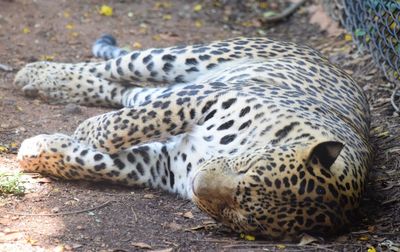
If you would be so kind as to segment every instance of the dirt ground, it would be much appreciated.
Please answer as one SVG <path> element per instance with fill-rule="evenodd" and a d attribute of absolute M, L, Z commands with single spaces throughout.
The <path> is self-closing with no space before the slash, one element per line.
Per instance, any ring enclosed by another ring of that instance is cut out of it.
<path fill-rule="evenodd" d="M 23 139 L 42 133 L 72 133 L 76 126 L 87 118 L 110 110 L 105 108 L 97 108 L 68 105 L 49 105 L 44 101 L 24 97 L 21 91 L 12 84 L 16 71 L 27 63 L 39 60 L 51 60 L 65 62 L 93 61 L 90 49 L 92 42 L 104 33 L 111 33 L 118 38 L 120 45 L 135 49 L 210 41 L 238 36 L 264 36 L 307 44 L 320 50 L 335 63 L 343 67 L 362 85 L 371 101 L 372 119 L 371 137 L 376 147 L 376 161 L 372 168 L 366 194 L 360 212 L 360 223 L 355 223 L 349 233 L 323 240 L 319 239 L 312 243 L 304 238 L 302 244 L 257 240 L 247 241 L 236 234 L 216 224 L 190 202 L 157 190 L 129 188 L 84 182 L 72 182 L 43 177 L 35 173 L 22 176 L 26 190 L 25 196 L 8 196 L 0 198 L 0 251 L 134 251 L 143 249 L 165 251 L 372 251 L 400 251 L 400 126 L 400 120 L 390 104 L 390 96 L 394 88 L 373 65 L 369 56 L 361 53 L 343 34 L 330 38 L 318 26 L 309 24 L 309 5 L 304 6 L 286 21 L 274 24 L 263 24 L 244 6 L 238 6 L 238 1 L 196 1 L 174 0 L 169 1 L 121 0 L 109 0 L 104 3 L 114 8 L 111 17 L 99 15 L 100 1 L 0 0 L 0 64 L 10 65 L 14 71 L 0 71 L 0 146 L 9 146 L 9 151 L 0 152 L 0 172 L 17 172 L 16 151 Z M 268 0 L 268 5 L 259 7 L 280 9 Z"/>

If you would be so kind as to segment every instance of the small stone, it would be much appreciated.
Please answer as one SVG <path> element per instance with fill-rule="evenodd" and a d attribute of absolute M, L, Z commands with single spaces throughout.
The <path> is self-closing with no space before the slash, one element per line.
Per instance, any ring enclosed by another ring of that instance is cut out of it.
<path fill-rule="evenodd" d="M 54 213 L 58 213 L 60 209 L 58 207 L 54 207 L 54 208 L 50 210 Z"/>
<path fill-rule="evenodd" d="M 191 211 L 189 211 L 183 214 L 183 216 L 184 218 L 191 219 L 194 217 Z"/>
<path fill-rule="evenodd" d="M 13 71 L 13 68 L 11 66 L 4 64 L 0 64 L 0 70 L 4 71 L 9 72 Z"/>
<path fill-rule="evenodd" d="M 72 249 L 77 249 L 83 247 L 83 245 L 81 244 L 72 244 Z"/>
<path fill-rule="evenodd" d="M 155 198 L 155 195 L 150 193 L 146 194 L 142 197 L 146 199 L 151 199 Z"/>
<path fill-rule="evenodd" d="M 11 99 L 3 99 L 2 102 L 4 106 L 14 106 L 16 105 L 16 101 Z"/>
<path fill-rule="evenodd" d="M 71 104 L 67 104 L 64 109 L 64 112 L 68 114 L 81 114 L 82 112 L 81 106 L 78 106 L 80 105 L 69 103 Z"/>

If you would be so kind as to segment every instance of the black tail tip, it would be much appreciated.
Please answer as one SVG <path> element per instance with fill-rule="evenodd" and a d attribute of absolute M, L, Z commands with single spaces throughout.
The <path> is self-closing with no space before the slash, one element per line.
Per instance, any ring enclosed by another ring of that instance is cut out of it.
<path fill-rule="evenodd" d="M 99 43 L 106 44 L 110 45 L 115 46 L 117 45 L 117 41 L 116 40 L 112 35 L 106 34 L 102 36 L 94 43 Z"/>

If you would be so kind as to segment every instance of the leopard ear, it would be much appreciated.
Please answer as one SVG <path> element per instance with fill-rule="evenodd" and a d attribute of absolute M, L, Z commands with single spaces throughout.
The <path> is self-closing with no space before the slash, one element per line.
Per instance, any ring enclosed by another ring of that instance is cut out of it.
<path fill-rule="evenodd" d="M 308 161 L 318 160 L 321 165 L 326 168 L 330 168 L 332 165 L 336 160 L 342 150 L 344 146 L 344 144 L 340 142 L 334 141 L 326 141 L 315 144 L 311 149 L 308 156 Z"/>

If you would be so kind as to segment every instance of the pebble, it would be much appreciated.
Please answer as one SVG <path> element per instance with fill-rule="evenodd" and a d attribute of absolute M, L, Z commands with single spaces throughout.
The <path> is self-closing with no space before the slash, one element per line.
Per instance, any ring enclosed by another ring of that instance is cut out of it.
<path fill-rule="evenodd" d="M 58 207 L 54 207 L 54 208 L 50 210 L 54 213 L 58 213 L 60 209 Z"/>
<path fill-rule="evenodd" d="M 70 103 L 71 104 L 67 104 L 64 109 L 64 112 L 68 114 L 81 114 L 82 112 L 82 110 L 81 106 L 76 104 Z"/>
<path fill-rule="evenodd" d="M 9 72 L 13 71 L 13 68 L 11 66 L 4 64 L 0 64 L 0 70 L 4 71 Z"/>

